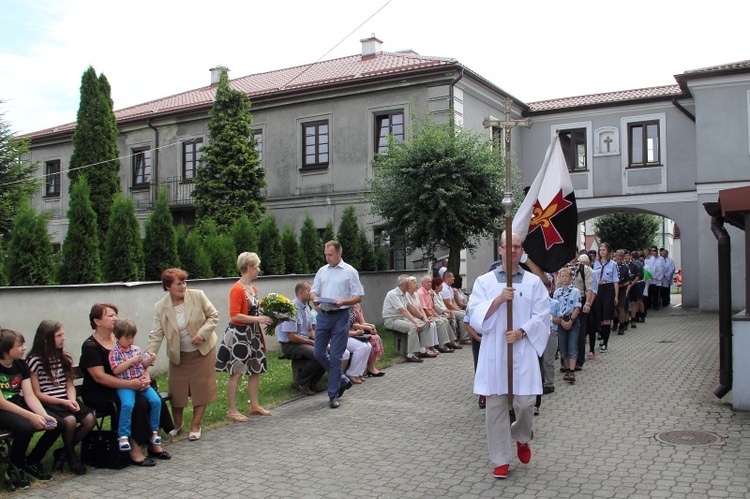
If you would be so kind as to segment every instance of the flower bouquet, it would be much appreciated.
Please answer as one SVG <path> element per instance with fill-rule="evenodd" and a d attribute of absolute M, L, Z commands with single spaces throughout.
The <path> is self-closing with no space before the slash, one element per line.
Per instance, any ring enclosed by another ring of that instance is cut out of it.
<path fill-rule="evenodd" d="M 271 318 L 273 323 L 265 326 L 265 335 L 275 335 L 275 328 L 283 322 L 294 320 L 297 314 L 297 309 L 293 302 L 283 295 L 276 293 L 270 293 L 259 302 L 260 313 Z"/>

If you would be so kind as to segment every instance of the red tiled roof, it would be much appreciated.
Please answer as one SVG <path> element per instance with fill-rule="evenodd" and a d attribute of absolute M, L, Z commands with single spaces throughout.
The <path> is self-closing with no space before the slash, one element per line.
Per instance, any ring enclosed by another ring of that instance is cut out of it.
<path fill-rule="evenodd" d="M 653 99 L 681 95 L 682 92 L 679 85 L 668 85 L 656 87 L 604 93 L 571 97 L 554 99 L 529 103 L 530 112 L 539 112 L 589 106 L 600 104 L 621 103 L 646 99 Z"/>
<path fill-rule="evenodd" d="M 230 80 L 230 87 L 247 93 L 250 98 L 274 94 L 273 93 L 380 76 L 426 68 L 457 64 L 456 60 L 452 58 L 421 56 L 412 51 L 384 52 L 376 56 L 363 59 L 361 55 L 357 55 L 242 77 Z M 216 86 L 207 86 L 115 111 L 116 121 L 135 119 L 211 105 L 214 99 Z M 73 130 L 75 122 L 29 134 L 24 137 L 36 137 Z"/>

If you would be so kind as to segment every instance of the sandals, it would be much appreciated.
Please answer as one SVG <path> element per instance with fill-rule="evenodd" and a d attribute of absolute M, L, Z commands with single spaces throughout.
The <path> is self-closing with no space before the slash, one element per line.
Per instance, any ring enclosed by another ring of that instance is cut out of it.
<path fill-rule="evenodd" d="M 200 439 L 202 435 L 202 427 L 200 427 L 198 431 L 194 432 L 193 431 L 189 432 L 188 440 L 191 441 L 196 441 Z"/>
<path fill-rule="evenodd" d="M 162 443 L 162 439 L 159 435 L 157 431 L 154 431 L 149 441 L 151 445 L 160 446 Z"/>
<path fill-rule="evenodd" d="M 184 427 L 184 422 L 179 428 L 175 428 L 168 432 L 168 435 L 173 438 L 179 435 L 179 434 L 182 430 Z"/>
<path fill-rule="evenodd" d="M 232 413 L 228 411 L 227 413 L 227 417 L 233 421 L 235 422 L 239 422 L 243 423 L 249 421 L 248 417 L 242 414 L 238 413 Z M 190 432 L 192 433 L 190 434 L 195 433 L 195 432 Z"/>
<path fill-rule="evenodd" d="M 259 409 L 254 409 L 249 413 L 264 416 L 269 416 L 273 415 L 273 413 L 263 408 L 257 408 Z"/>
<path fill-rule="evenodd" d="M 123 436 L 118 438 L 118 442 L 119 450 L 123 452 L 131 450 L 131 446 L 129 442 L 129 440 L 127 436 Z"/>

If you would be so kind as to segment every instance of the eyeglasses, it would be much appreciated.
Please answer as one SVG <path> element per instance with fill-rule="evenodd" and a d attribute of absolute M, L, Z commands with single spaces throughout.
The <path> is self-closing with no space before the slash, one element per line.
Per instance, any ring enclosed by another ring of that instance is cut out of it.
<path fill-rule="evenodd" d="M 520 245 L 512 245 L 512 249 L 515 250 L 521 250 L 522 248 L 522 246 Z M 507 247 L 504 245 L 499 247 L 504 248 Z"/>

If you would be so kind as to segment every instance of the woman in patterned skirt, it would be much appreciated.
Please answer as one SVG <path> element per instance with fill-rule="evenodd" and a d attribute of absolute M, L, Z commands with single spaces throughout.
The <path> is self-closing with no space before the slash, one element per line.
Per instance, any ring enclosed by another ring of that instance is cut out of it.
<path fill-rule="evenodd" d="M 246 422 L 250 419 L 238 411 L 236 404 L 236 397 L 239 380 L 243 374 L 248 374 L 248 392 L 250 399 L 250 414 L 269 415 L 273 414 L 260 406 L 258 401 L 259 385 L 259 374 L 267 371 L 265 338 L 261 326 L 273 324 L 270 317 L 259 315 L 257 289 L 250 283 L 258 277 L 260 260 L 256 253 L 244 252 L 238 256 L 237 266 L 242 278 L 231 287 L 229 302 L 230 320 L 222 340 L 217 349 L 216 370 L 220 372 L 228 372 L 230 376 L 227 386 L 228 406 L 227 416 L 235 422 Z"/>

